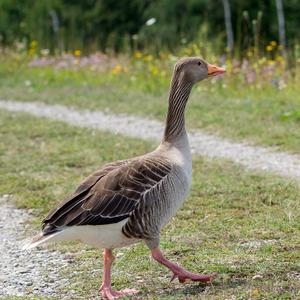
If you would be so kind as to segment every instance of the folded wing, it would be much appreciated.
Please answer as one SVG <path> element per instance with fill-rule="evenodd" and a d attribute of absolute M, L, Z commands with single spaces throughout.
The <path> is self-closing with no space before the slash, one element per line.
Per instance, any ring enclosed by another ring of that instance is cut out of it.
<path fill-rule="evenodd" d="M 166 176 L 170 173 L 172 167 L 171 163 L 157 156 L 153 156 L 147 157 L 146 156 L 128 160 L 120 161 L 106 165 L 101 169 L 88 177 L 81 183 L 74 193 L 63 202 L 46 217 L 43 222 L 43 234 L 50 234 L 59 230 L 66 226 L 91 225 L 101 225 L 119 222 L 129 217 L 137 205 L 144 193 L 153 188 Z"/>

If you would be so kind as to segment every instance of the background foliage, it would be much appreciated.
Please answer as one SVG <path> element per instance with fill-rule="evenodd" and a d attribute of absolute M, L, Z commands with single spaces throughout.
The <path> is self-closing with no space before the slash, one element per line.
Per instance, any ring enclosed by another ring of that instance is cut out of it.
<path fill-rule="evenodd" d="M 120 1 L 110 0 L 38 0 L 0 0 L 0 43 L 4 46 L 10 46 L 21 42 L 28 48 L 32 40 L 37 40 L 41 48 L 64 51 L 75 49 L 80 49 L 86 52 L 111 49 L 115 51 L 149 48 L 155 50 L 165 49 L 175 51 L 178 47 L 193 41 L 199 41 L 205 44 L 212 36 L 216 42 L 214 47 L 220 52 L 224 52 L 226 36 L 224 21 L 224 12 L 221 0 L 212 1 L 206 0 L 124 0 Z M 256 38 L 262 48 L 271 40 L 277 40 L 278 28 L 275 0 L 256 0 L 248 1 L 230 0 L 232 23 L 235 40 L 235 51 L 239 54 L 253 45 Z M 288 46 L 292 47 L 299 41 L 300 11 L 300 2 L 296 0 L 291 0 L 283 2 L 286 22 Z M 146 26 L 147 20 L 155 18 L 155 23 L 150 26 Z"/>

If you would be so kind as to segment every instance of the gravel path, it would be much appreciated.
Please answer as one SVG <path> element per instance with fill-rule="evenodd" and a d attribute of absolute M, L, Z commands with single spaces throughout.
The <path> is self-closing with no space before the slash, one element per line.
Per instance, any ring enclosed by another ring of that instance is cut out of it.
<path fill-rule="evenodd" d="M 30 216 L 28 212 L 24 210 L 18 209 L 9 204 L 9 195 L 4 195 L 0 197 L 0 228 L 1 232 L 0 245 L 0 298 L 5 298 L 9 296 L 28 296 L 32 298 L 37 295 L 47 297 L 58 297 L 62 299 L 60 289 L 69 284 L 67 279 L 60 278 L 59 270 L 69 265 L 69 260 L 67 256 L 55 251 L 42 250 L 22 251 L 21 249 L 23 244 L 24 234 L 26 230 L 26 222 Z"/>
<path fill-rule="evenodd" d="M 0 108 L 17 112 L 26 112 L 38 117 L 45 117 L 52 120 L 62 121 L 77 126 L 91 128 L 96 128 L 105 130 L 147 140 L 160 140 L 163 129 L 163 124 L 157 121 L 134 116 L 109 114 L 98 111 L 94 112 L 86 110 L 77 110 L 58 105 L 47 105 L 40 103 L 5 101 L 0 101 Z M 229 159 L 250 169 L 262 170 L 271 172 L 275 174 L 300 180 L 300 155 L 293 155 L 283 152 L 278 152 L 271 148 L 247 145 L 246 143 L 237 143 L 215 136 L 206 134 L 198 130 L 190 133 L 190 142 L 193 153 L 210 157 L 217 157 Z"/>

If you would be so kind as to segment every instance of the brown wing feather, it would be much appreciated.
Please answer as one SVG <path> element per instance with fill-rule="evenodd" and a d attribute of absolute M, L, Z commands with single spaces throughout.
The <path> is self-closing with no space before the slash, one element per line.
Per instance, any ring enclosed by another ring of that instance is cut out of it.
<path fill-rule="evenodd" d="M 130 213 L 134 210 L 144 192 L 145 192 L 160 182 L 171 170 L 171 163 L 153 156 L 149 157 L 146 156 L 129 160 L 121 161 L 107 165 L 84 180 L 74 193 L 63 202 L 46 217 L 43 222 L 43 231 L 45 235 L 56 231 L 65 226 L 84 225 L 98 225 L 115 223 L 129 217 Z"/>

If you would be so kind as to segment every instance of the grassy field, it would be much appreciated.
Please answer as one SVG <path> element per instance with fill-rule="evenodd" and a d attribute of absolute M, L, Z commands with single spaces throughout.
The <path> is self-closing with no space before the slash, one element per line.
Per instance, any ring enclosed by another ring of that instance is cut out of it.
<path fill-rule="evenodd" d="M 196 272 L 218 272 L 219 276 L 213 284 L 206 286 L 195 284 L 182 285 L 177 282 L 169 283 L 170 273 L 149 258 L 149 252 L 143 244 L 116 251 L 117 259 L 113 269 L 113 280 L 115 288 L 133 287 L 141 289 L 141 299 L 235 299 L 298 299 L 300 295 L 300 219 L 299 186 L 278 177 L 246 171 L 227 161 L 196 158 L 194 162 L 192 191 L 184 206 L 163 231 L 161 246 L 168 257 Z M 0 185 L 0 194 L 13 194 L 14 201 L 19 207 L 35 209 L 33 224 L 37 228 L 41 219 L 53 205 L 61 200 L 65 194 L 71 192 L 82 178 L 106 162 L 140 154 L 152 149 L 153 145 L 138 140 L 125 138 L 98 131 L 70 127 L 62 123 L 56 123 L 31 117 L 24 114 L 13 114 L 0 111 L 0 154 L 1 162 Z M 69 289 L 74 289 L 79 299 L 95 299 L 101 276 L 102 263 L 100 251 L 76 244 L 71 247 L 67 245 L 59 246 L 61 250 L 67 252 L 74 257 L 75 263 L 68 269 L 62 270 L 62 276 L 70 279 Z"/>
<path fill-rule="evenodd" d="M 115 57 L 96 65 L 79 66 L 83 59 L 74 59 L 74 64 L 67 67 L 61 67 L 63 60 L 48 66 L 42 66 L 28 67 L 29 61 L 21 58 L 3 57 L 0 61 L 0 98 L 24 101 L 39 101 L 52 104 L 56 103 L 81 108 L 109 110 L 113 112 L 135 114 L 164 120 L 167 108 L 167 92 L 175 58 L 158 60 L 148 55 L 132 61 L 123 57 Z M 187 112 L 187 120 L 189 128 L 201 128 L 208 132 L 233 139 L 238 141 L 245 140 L 255 144 L 274 146 L 282 150 L 300 153 L 300 103 L 299 66 L 291 72 L 284 71 L 284 67 L 277 62 L 276 67 L 272 67 L 275 61 L 259 59 L 244 70 L 242 65 L 236 67 L 229 61 L 227 66 L 228 74 L 222 79 L 215 81 L 206 81 L 201 83 L 193 90 L 192 97 Z"/>

